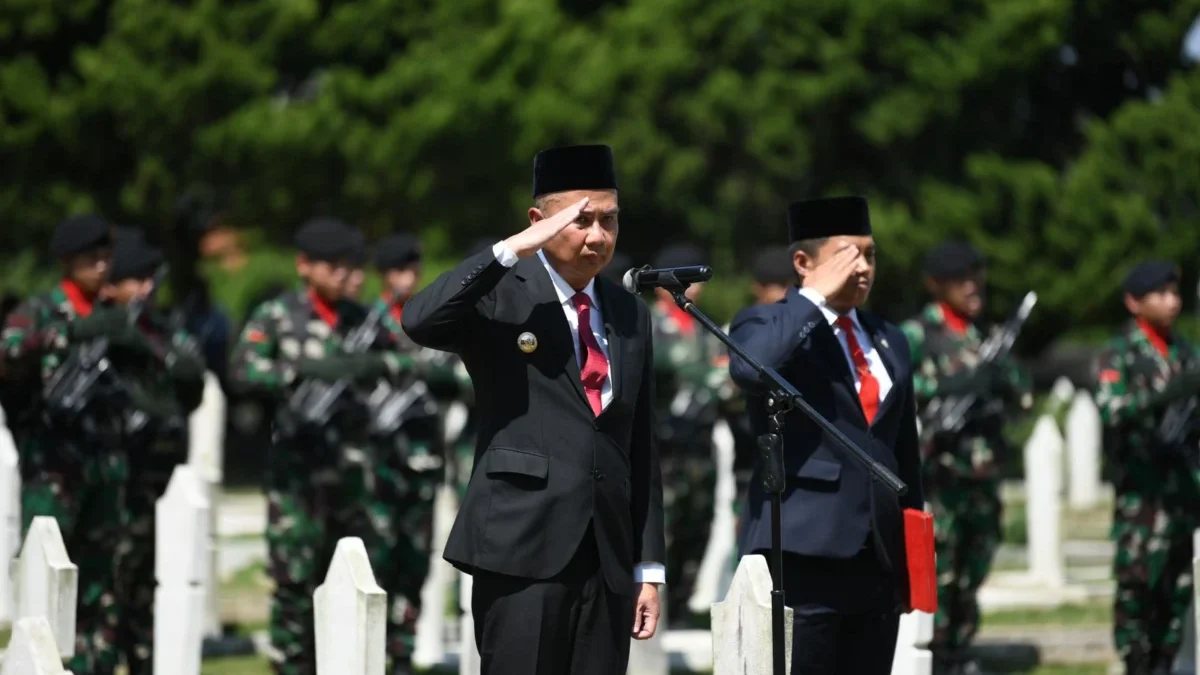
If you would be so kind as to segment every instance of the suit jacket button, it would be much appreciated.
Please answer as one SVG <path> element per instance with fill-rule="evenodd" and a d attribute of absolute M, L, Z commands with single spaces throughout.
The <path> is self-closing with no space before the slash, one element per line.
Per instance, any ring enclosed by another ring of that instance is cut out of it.
<path fill-rule="evenodd" d="M 464 279 L 463 281 L 462 279 L 461 285 L 465 287 L 469 283 L 469 279 Z"/>
<path fill-rule="evenodd" d="M 602 481 L 605 477 L 603 473 L 601 473 L 598 469 L 594 469 L 593 474 L 594 478 L 598 481 Z"/>

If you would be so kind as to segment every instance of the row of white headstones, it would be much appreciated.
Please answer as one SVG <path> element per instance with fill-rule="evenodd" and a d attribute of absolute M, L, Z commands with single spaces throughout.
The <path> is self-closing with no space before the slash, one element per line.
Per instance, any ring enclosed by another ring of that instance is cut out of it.
<path fill-rule="evenodd" d="M 202 639 L 218 630 L 213 501 L 220 489 L 225 403 L 215 379 L 210 377 L 202 406 L 193 417 L 190 462 L 177 468 L 157 508 L 156 627 L 155 672 L 188 675 L 198 674 Z M 719 477 L 713 535 L 690 605 L 698 611 L 711 606 L 713 673 L 771 673 L 770 575 L 764 558 L 745 556 L 730 579 L 727 572 L 733 551 L 732 436 L 723 424 L 714 431 Z M 1098 502 L 1100 491 L 1100 433 L 1098 412 L 1086 392 L 1070 392 L 1060 383 L 1053 396 L 1069 407 L 1064 436 L 1051 416 L 1039 419 L 1025 449 L 1027 511 L 1038 516 L 1027 518 L 1031 583 L 1050 590 L 1066 585 L 1061 533 L 1064 449 L 1070 460 L 1070 506 L 1085 508 Z M 10 577 L 0 574 L 0 598 L 15 590 L 12 637 L 0 675 L 62 673 L 61 658 L 73 653 L 77 577 L 54 519 L 37 517 L 30 529 Z M 315 597 L 319 672 L 323 675 L 375 675 L 383 671 L 386 594 L 375 581 L 361 540 L 341 539 L 323 585 Z M 0 521 L 5 531 L 0 538 L 0 556 L 7 561 L 17 549 L 20 527 L 15 447 L 0 418 Z M 932 636 L 932 616 L 918 612 L 903 617 L 893 673 L 897 675 L 928 675 L 933 659 L 926 647 Z M 460 672 L 464 675 L 479 673 L 470 612 L 470 577 L 461 577 Z M 630 674 L 659 675 L 669 672 L 664 637 L 633 645 Z M 418 638 L 418 662 L 442 662 L 442 616 L 434 611 L 423 616 Z M 434 550 L 434 572 L 426 589 L 426 606 L 437 607 L 454 574 Z M 449 520 L 439 517 L 443 537 Z M 454 500 L 448 488 L 438 498 Z"/>

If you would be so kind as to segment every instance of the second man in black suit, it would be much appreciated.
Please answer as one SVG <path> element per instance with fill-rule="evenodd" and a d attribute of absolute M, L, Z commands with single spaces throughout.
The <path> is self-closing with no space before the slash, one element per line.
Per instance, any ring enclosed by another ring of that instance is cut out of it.
<path fill-rule="evenodd" d="M 534 160 L 534 206 L 528 210 L 529 228 L 469 257 L 409 300 L 402 317 L 403 328 L 418 345 L 459 353 L 473 381 L 480 426 L 473 473 L 445 550 L 445 559 L 474 577 L 472 607 L 483 675 L 624 675 L 631 637 L 645 640 L 655 633 L 659 611 L 657 583 L 664 582 L 662 491 L 653 426 L 654 385 L 649 313 L 645 305 L 608 278 L 597 276 L 612 257 L 618 231 L 617 185 L 611 150 L 605 146 L 576 146 L 543 151 Z"/>
<path fill-rule="evenodd" d="M 794 266 L 801 284 L 776 303 L 751 307 L 735 316 L 730 335 L 760 362 L 779 371 L 821 415 L 908 485 L 908 493 L 899 499 L 833 446 L 835 442 L 798 410 L 787 415 L 784 439 L 786 482 L 782 510 L 783 581 L 787 604 L 795 609 L 792 674 L 889 675 L 901 611 L 905 611 L 906 573 L 902 508 L 923 509 L 911 367 L 906 339 L 894 325 L 857 308 L 865 302 L 874 279 L 876 247 L 872 237 L 866 201 L 856 196 L 792 204 L 788 216 Z M 743 525 L 740 550 L 753 554 L 770 550 L 771 512 L 756 468 Z M 758 434 L 768 426 L 762 404 L 763 388 L 746 362 L 734 356 L 730 370 L 735 382 L 758 396 L 751 400 L 751 415 Z"/>

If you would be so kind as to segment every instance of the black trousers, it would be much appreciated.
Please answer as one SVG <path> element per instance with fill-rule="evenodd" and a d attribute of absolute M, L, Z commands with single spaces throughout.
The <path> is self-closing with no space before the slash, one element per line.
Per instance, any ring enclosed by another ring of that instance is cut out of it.
<path fill-rule="evenodd" d="M 590 527 L 579 549 L 563 571 L 549 580 L 531 580 L 475 570 L 471 602 L 475 625 L 475 639 L 481 656 L 481 675 L 625 675 L 629 654 L 634 603 L 633 594 L 619 595 L 607 589 L 601 570 L 594 534 Z"/>
<path fill-rule="evenodd" d="M 869 548 L 850 560 L 839 560 L 803 557 L 785 553 L 783 567 L 786 604 L 794 609 L 792 666 L 790 675 L 890 675 L 896 645 L 899 621 L 896 585 L 890 573 L 884 572 L 873 550 Z"/>

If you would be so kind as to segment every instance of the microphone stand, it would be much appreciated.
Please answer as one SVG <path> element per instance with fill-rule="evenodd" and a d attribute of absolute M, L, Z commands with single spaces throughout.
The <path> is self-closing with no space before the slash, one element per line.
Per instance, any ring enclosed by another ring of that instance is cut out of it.
<path fill-rule="evenodd" d="M 872 478 L 882 483 L 898 495 L 906 494 L 908 487 L 898 477 L 859 447 L 806 402 L 801 394 L 774 369 L 762 365 L 726 334 L 684 294 L 689 285 L 673 278 L 664 281 L 660 278 L 660 286 L 669 291 L 678 307 L 692 316 L 730 350 L 754 369 L 763 385 L 769 389 L 766 401 L 770 432 L 757 438 L 763 468 L 762 487 L 771 497 L 772 531 L 772 548 L 770 562 L 773 583 L 772 596 L 772 638 L 774 675 L 786 675 L 784 616 L 785 599 L 782 578 L 781 503 L 786 482 L 784 462 L 783 431 L 787 414 L 797 408 L 819 426 L 845 455 L 861 464 Z"/>

